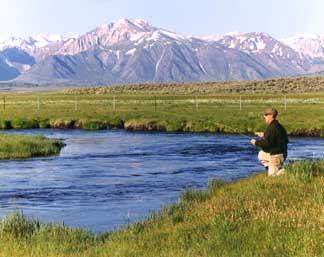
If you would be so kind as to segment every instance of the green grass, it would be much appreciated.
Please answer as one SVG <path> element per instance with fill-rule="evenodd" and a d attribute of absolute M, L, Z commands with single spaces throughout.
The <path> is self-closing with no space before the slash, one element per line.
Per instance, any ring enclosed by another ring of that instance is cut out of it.
<path fill-rule="evenodd" d="M 194 85 L 190 84 L 170 85 L 147 85 L 112 87 L 51 92 L 8 93 L 0 95 L 0 129 L 45 128 L 78 128 L 90 130 L 107 129 L 147 130 L 228 133 L 248 133 L 264 129 L 264 125 L 261 115 L 264 109 L 270 106 L 279 109 L 279 120 L 287 129 L 290 135 L 301 136 L 324 136 L 324 92 L 295 92 L 287 93 L 277 92 L 272 88 L 282 88 L 283 79 L 273 81 L 249 82 L 250 83 L 257 83 L 256 88 L 272 83 L 276 86 L 269 87 L 269 92 L 262 93 L 258 90 L 247 90 L 243 92 L 214 90 L 223 85 L 210 83 Z M 294 79 L 299 88 L 304 82 L 305 90 L 311 88 L 307 79 Z M 242 89 L 247 86 L 248 82 L 225 84 L 227 87 L 231 85 Z M 293 81 L 289 80 L 289 84 L 293 85 Z M 242 104 L 240 109 L 240 98 Z"/>
<path fill-rule="evenodd" d="M 159 212 L 153 213 L 146 219 L 117 230 L 98 235 L 79 229 L 72 229 L 62 225 L 44 224 L 36 220 L 31 220 L 20 214 L 13 214 L 3 219 L 0 223 L 0 256 L 13 256 L 17 257 L 40 256 L 133 256 L 170 256 L 174 257 L 183 256 L 258 256 L 266 257 L 279 256 L 324 256 L 324 243 L 324 161 L 314 162 L 304 161 L 290 164 L 286 169 L 286 174 L 279 177 L 268 177 L 264 174 L 259 174 L 239 181 L 228 183 L 218 180 L 212 181 L 205 191 L 191 190 L 183 192 L 180 202 L 162 208 Z"/>
<path fill-rule="evenodd" d="M 34 157 L 46 156 L 55 155 L 59 153 L 61 149 L 64 145 L 61 141 L 52 139 L 48 139 L 43 136 L 36 136 L 14 135 L 8 135 L 0 134 L 0 160 L 7 159 L 18 159 Z"/>

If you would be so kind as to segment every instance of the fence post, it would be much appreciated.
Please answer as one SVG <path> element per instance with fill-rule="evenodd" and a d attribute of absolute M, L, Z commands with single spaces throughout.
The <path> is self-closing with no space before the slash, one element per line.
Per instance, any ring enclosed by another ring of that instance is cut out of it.
<path fill-rule="evenodd" d="M 242 110 L 242 96 L 240 94 L 240 110 Z"/>
<path fill-rule="evenodd" d="M 116 109 L 116 98 L 117 97 L 113 96 L 113 111 L 117 110 Z"/>
<path fill-rule="evenodd" d="M 79 110 L 78 109 L 78 99 L 76 95 L 75 97 L 75 111 Z"/>
<path fill-rule="evenodd" d="M 37 110 L 40 110 L 40 96 L 37 96 Z"/>
<path fill-rule="evenodd" d="M 195 102 L 196 110 L 197 112 L 199 108 L 197 96 L 195 96 Z"/>
<path fill-rule="evenodd" d="M 3 96 L 3 110 L 7 109 L 6 108 L 6 98 L 7 97 Z"/>

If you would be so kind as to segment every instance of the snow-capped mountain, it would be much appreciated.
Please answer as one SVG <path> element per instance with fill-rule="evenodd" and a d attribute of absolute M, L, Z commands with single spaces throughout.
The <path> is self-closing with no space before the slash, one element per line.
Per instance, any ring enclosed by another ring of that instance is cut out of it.
<path fill-rule="evenodd" d="M 142 20 L 124 19 L 114 23 L 102 25 L 78 38 L 65 41 L 55 54 L 36 64 L 30 71 L 18 78 L 27 81 L 41 81 L 50 82 L 54 80 L 58 82 L 67 82 L 71 80 L 75 83 L 94 83 L 98 84 L 111 83 L 162 82 L 173 81 L 206 81 L 217 80 L 261 78 L 275 76 L 274 72 L 270 69 L 265 68 L 261 61 L 256 61 L 250 56 L 236 49 L 229 49 L 217 43 L 195 38 L 191 38 L 163 29 L 157 28 Z"/>
<path fill-rule="evenodd" d="M 251 55 L 251 54 L 259 58 L 271 60 L 270 62 L 266 60 L 268 66 L 273 65 L 275 62 L 278 70 L 278 71 L 285 67 L 289 67 L 289 71 L 283 73 L 282 75 L 289 75 L 303 73 L 305 69 L 309 69 L 309 60 L 304 58 L 297 52 L 289 46 L 283 43 L 272 37 L 268 34 L 263 32 L 259 32 L 245 33 L 233 32 L 235 33 L 229 33 L 222 35 L 218 35 L 205 38 L 210 41 L 214 41 L 224 46 L 232 49 L 236 49 Z"/>
<path fill-rule="evenodd" d="M 304 35 L 299 35 L 297 36 L 284 39 L 281 40 L 283 43 L 289 46 L 296 51 L 302 55 L 311 58 L 324 58 L 324 35 L 306 34 L 302 34 Z"/>
<path fill-rule="evenodd" d="M 263 53 L 272 54 L 277 56 L 281 58 L 296 58 L 296 52 L 287 45 L 282 43 L 269 35 L 269 34 L 261 32 L 257 33 L 256 32 L 250 33 L 246 33 L 232 32 L 234 33 L 229 33 L 222 35 L 218 35 L 206 37 L 204 39 L 217 42 L 229 48 L 236 49 L 248 53 Z"/>
<path fill-rule="evenodd" d="M 19 37 L 12 37 L 1 39 L 0 40 L 0 51 L 10 48 L 19 48 L 27 52 L 32 54 L 35 50 L 36 49 L 46 47 L 52 44 L 56 44 L 61 42 L 65 40 L 64 36 L 53 34 L 49 34 L 45 35 L 39 34 L 29 37 L 28 39 L 24 39 Z"/>
<path fill-rule="evenodd" d="M 164 29 L 158 28 L 143 20 L 137 19 L 123 19 L 114 23 L 104 24 L 78 37 L 65 38 L 58 35 L 37 35 L 27 39 L 15 38 L 0 41 L 0 72 L 8 74 L 2 78 L 11 78 L 19 76 L 18 81 L 38 83 L 54 83 L 101 84 L 124 83 L 198 81 L 261 79 L 274 77 L 291 76 L 308 73 L 314 71 L 324 70 L 324 64 L 317 62 L 315 67 L 313 55 L 301 54 L 302 50 L 287 41 L 279 41 L 265 33 L 243 33 L 235 32 L 202 38 L 188 37 Z M 8 59 L 8 52 L 12 51 L 11 55 L 21 56 L 22 63 L 17 62 L 20 58 Z M 316 56 L 320 56 L 321 49 L 318 45 L 307 44 L 310 48 L 316 46 Z"/>
<path fill-rule="evenodd" d="M 310 61 L 311 65 L 308 70 L 309 73 L 317 73 L 322 74 L 324 70 L 324 35 L 305 34 L 281 40 L 284 44 L 289 46 L 297 52 L 301 57 L 301 58 L 306 59 Z"/>
<path fill-rule="evenodd" d="M 178 34 L 157 28 L 151 25 L 146 21 L 138 19 L 122 19 L 115 23 L 105 24 L 99 26 L 93 30 L 78 38 L 67 40 L 56 54 L 73 55 L 90 49 L 96 46 L 108 48 L 120 43 L 128 44 L 132 44 L 135 46 L 142 44 L 143 42 L 148 43 L 175 40 L 185 40 L 186 38 Z M 120 52 L 119 49 L 115 51 L 116 55 Z"/>

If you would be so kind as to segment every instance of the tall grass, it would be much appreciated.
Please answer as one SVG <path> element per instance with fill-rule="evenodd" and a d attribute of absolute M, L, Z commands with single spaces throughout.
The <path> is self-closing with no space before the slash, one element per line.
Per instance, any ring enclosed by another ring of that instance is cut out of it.
<path fill-rule="evenodd" d="M 90 232 L 80 229 L 73 229 L 68 227 L 63 224 L 46 224 L 34 219 L 29 219 L 21 213 L 13 213 L 1 220 L 0 225 L 0 251 L 0 256 L 56 256 L 56 254 L 60 256 L 68 256 L 83 252 L 92 246 L 97 246 L 101 243 L 96 235 Z"/>
<path fill-rule="evenodd" d="M 59 153 L 62 147 L 64 147 L 64 143 L 59 140 L 52 139 L 48 139 L 43 136 L 36 136 L 14 135 L 10 135 L 0 134 L 0 159 L 17 159 L 33 157 L 54 155 Z"/>
<path fill-rule="evenodd" d="M 97 235 L 83 230 L 67 228 L 63 225 L 44 224 L 36 220 L 31 220 L 20 214 L 14 214 L 3 219 L 0 224 L 0 256 L 36 256 L 144 256 L 170 256 L 174 257 L 183 256 L 271 256 L 323 256 L 324 228 L 324 196 L 324 161 L 319 162 L 298 162 L 288 165 L 286 174 L 279 177 L 267 177 L 265 173 L 235 182 L 229 183 L 217 180 L 211 183 L 205 191 L 191 190 L 183 192 L 179 202 L 162 208 L 159 212 L 153 213 L 146 219 L 126 226 L 117 230 Z M 301 179 L 302 172 L 305 177 L 312 173 L 310 179 Z"/>

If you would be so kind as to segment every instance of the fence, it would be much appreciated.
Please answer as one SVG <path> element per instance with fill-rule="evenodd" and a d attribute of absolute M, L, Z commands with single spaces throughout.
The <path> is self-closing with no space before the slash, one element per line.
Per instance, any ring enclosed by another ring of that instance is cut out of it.
<path fill-rule="evenodd" d="M 221 108 L 230 109 L 236 109 L 242 111 L 257 108 L 263 108 L 269 106 L 273 106 L 285 110 L 303 105 L 316 106 L 324 107 L 324 96 L 288 96 L 284 95 L 270 96 L 248 96 L 244 95 L 236 96 L 227 95 L 219 96 L 193 95 L 165 96 L 140 96 L 133 95 L 129 96 L 121 95 L 73 95 L 67 94 L 65 95 L 7 95 L 2 97 L 2 108 L 0 108 L 2 112 L 8 112 L 17 111 L 21 112 L 38 111 L 84 112 L 97 110 L 114 112 L 125 111 L 136 112 L 145 111 L 156 112 L 207 111 L 216 110 Z"/>

